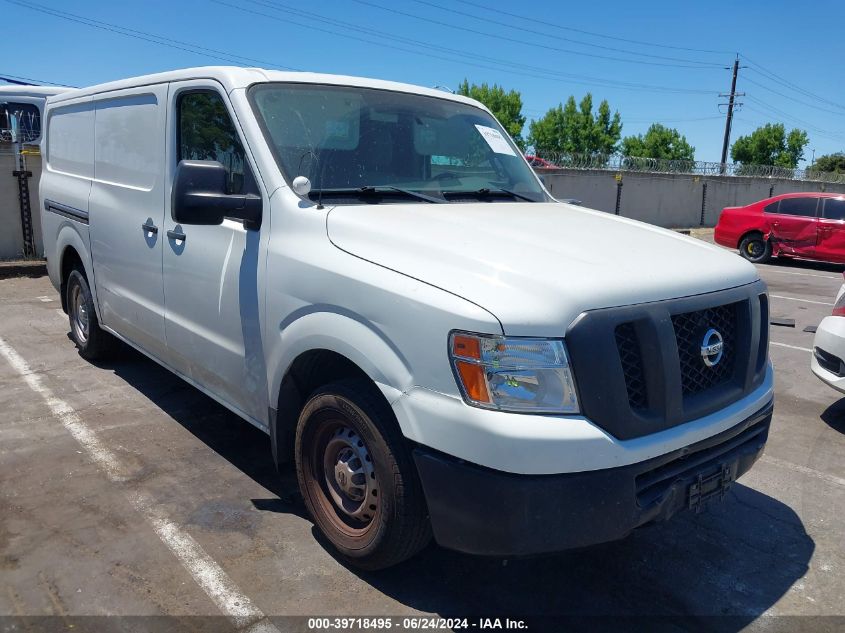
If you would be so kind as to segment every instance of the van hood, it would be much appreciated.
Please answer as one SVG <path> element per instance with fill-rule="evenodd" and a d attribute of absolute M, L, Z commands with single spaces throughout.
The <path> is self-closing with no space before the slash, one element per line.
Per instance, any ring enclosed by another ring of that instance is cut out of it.
<path fill-rule="evenodd" d="M 647 224 L 564 203 L 524 203 L 494 202 L 462 204 L 370 204 L 335 206 L 327 216 L 327 234 L 335 246 L 351 254 L 438 287 L 483 307 L 498 318 L 506 334 L 529 336 L 562 336 L 569 324 L 583 311 L 694 295 L 747 284 L 759 279 L 755 267 L 736 255 L 705 242 Z"/>

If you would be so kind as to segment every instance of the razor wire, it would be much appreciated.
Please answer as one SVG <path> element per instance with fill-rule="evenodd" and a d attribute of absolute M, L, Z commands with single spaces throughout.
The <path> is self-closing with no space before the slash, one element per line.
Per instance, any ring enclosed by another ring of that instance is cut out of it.
<path fill-rule="evenodd" d="M 691 175 L 700 176 L 723 176 L 769 178 L 836 183 L 845 183 L 845 173 L 822 172 L 817 170 L 792 168 L 768 165 L 747 165 L 736 163 L 726 163 L 685 160 L 674 160 L 626 156 L 618 154 L 590 154 L 547 152 L 540 151 L 534 155 L 550 164 L 540 167 L 546 169 L 561 168 L 583 170 L 598 170 Z"/>

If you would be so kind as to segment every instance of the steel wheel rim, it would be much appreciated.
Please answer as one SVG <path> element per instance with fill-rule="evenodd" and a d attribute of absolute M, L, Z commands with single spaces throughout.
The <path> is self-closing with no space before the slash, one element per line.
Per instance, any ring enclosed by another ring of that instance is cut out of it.
<path fill-rule="evenodd" d="M 748 243 L 746 250 L 750 256 L 755 258 L 761 256 L 764 251 L 764 248 L 762 242 L 758 240 L 755 240 Z"/>
<path fill-rule="evenodd" d="M 71 319 L 71 324 L 75 335 L 80 342 L 84 344 L 88 341 L 90 321 L 88 313 L 83 295 L 81 286 L 77 284 L 73 286 L 71 293 L 69 310 Z"/>
<path fill-rule="evenodd" d="M 322 441 L 317 442 L 317 452 L 313 464 L 314 476 L 319 479 L 320 487 L 324 493 L 324 505 L 331 515 L 336 526 L 346 532 L 359 533 L 368 529 L 379 512 L 380 504 L 379 488 L 371 455 L 363 440 L 354 429 L 342 422 L 336 422 L 322 432 Z"/>

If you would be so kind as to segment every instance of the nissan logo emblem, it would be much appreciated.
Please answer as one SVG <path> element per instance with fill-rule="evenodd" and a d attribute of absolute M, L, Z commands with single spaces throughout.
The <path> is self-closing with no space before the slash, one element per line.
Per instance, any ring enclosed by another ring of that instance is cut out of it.
<path fill-rule="evenodd" d="M 714 367 L 721 361 L 724 350 L 724 344 L 722 335 L 717 330 L 710 328 L 704 335 L 700 349 L 700 353 L 704 363 L 708 367 Z"/>

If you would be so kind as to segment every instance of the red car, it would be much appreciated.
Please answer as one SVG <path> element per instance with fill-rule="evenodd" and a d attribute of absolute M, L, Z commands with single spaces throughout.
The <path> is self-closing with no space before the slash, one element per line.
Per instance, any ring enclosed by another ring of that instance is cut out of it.
<path fill-rule="evenodd" d="M 553 169 L 558 168 L 558 166 L 545 159 L 532 155 L 525 155 L 525 157 L 528 162 L 532 167 L 542 169 Z"/>
<path fill-rule="evenodd" d="M 751 262 L 764 263 L 774 256 L 797 257 L 845 264 L 845 193 L 791 193 L 776 196 L 742 207 L 727 207 L 722 212 L 715 230 L 714 241 L 723 246 L 739 249 L 740 254 Z"/>

